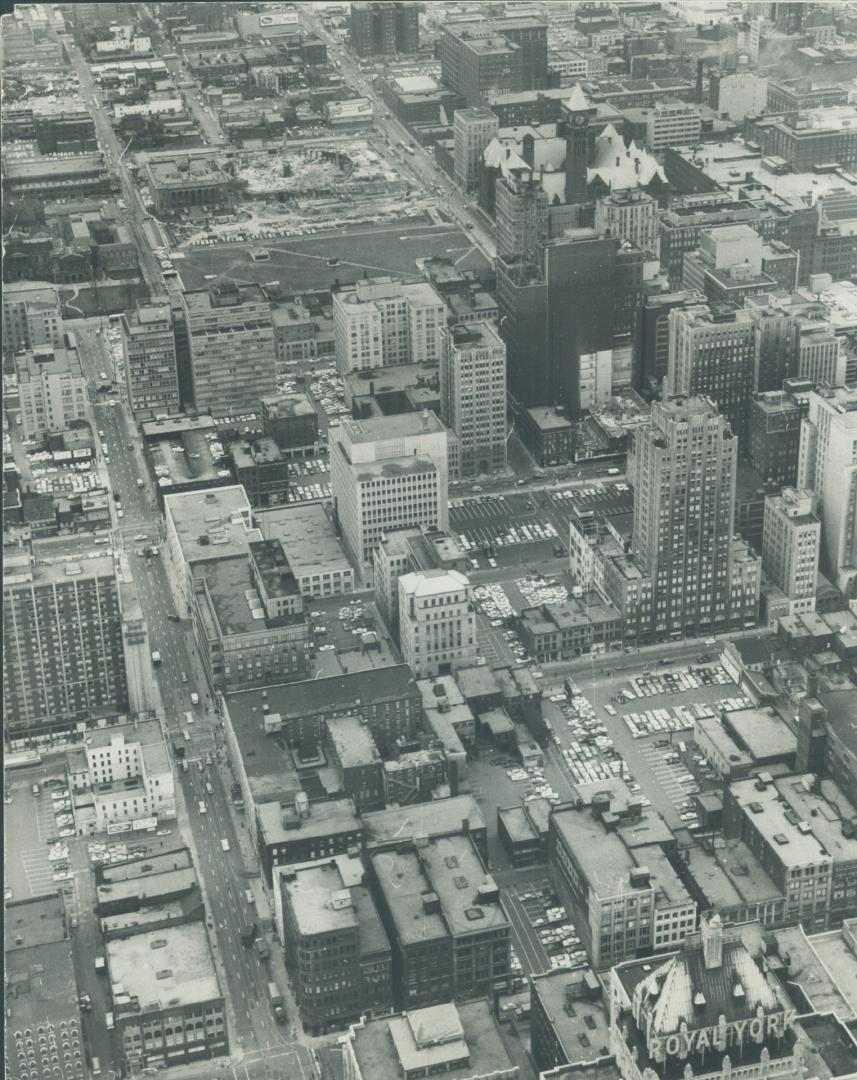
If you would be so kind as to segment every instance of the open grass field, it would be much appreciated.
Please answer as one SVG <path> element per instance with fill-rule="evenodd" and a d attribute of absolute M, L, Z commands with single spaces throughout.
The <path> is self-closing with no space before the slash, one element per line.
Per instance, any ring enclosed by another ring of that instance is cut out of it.
<path fill-rule="evenodd" d="M 347 283 L 367 276 L 418 274 L 416 260 L 436 256 L 450 258 L 462 268 L 485 274 L 490 269 L 483 256 L 470 242 L 466 234 L 453 225 L 434 226 L 405 221 L 391 225 L 360 226 L 344 234 L 317 235 L 184 249 L 186 257 L 174 263 L 187 290 L 204 287 L 206 274 L 241 283 L 262 283 L 277 279 L 284 289 L 297 291 L 330 287 L 337 281 Z M 250 248 L 263 246 L 271 253 L 269 261 L 253 262 L 249 254 Z M 339 260 L 335 265 L 328 265 L 331 259 Z"/>

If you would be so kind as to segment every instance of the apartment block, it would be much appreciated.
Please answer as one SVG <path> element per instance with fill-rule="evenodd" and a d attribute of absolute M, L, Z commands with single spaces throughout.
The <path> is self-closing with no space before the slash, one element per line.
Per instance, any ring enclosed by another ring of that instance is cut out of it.
<path fill-rule="evenodd" d="M 305 1028 L 315 1034 L 344 1026 L 362 1016 L 379 1016 L 391 1013 L 393 997 L 390 943 L 365 878 L 364 866 L 359 855 L 342 854 L 321 861 L 276 868 L 274 875 L 275 921 Z"/>
<path fill-rule="evenodd" d="M 694 145 L 698 143 L 701 129 L 701 116 L 698 106 L 680 100 L 668 98 L 657 102 L 649 109 L 639 109 L 645 126 L 645 143 L 653 153 L 663 152 L 667 147 Z"/>
<path fill-rule="evenodd" d="M 34 351 L 20 352 L 15 356 L 23 440 L 41 441 L 48 434 L 65 430 L 71 421 L 86 418 L 88 403 L 86 381 L 77 348 L 38 346 Z"/>
<path fill-rule="evenodd" d="M 399 603 L 399 633 L 403 658 L 418 679 L 447 673 L 474 660 L 477 654 L 476 615 L 468 579 L 458 571 L 436 569 L 401 575 L 398 581 Z"/>
<path fill-rule="evenodd" d="M 762 567 L 767 578 L 783 592 L 790 602 L 790 615 L 815 610 L 816 589 L 821 537 L 821 523 L 815 513 L 816 498 L 812 492 L 784 488 L 781 494 L 766 496 L 765 503 L 762 544 Z"/>
<path fill-rule="evenodd" d="M 499 888 L 486 870 L 471 836 L 449 835 L 431 837 L 424 836 L 398 844 L 394 852 L 376 850 L 368 855 L 378 907 L 392 947 L 394 1000 L 397 1010 L 408 1010 L 458 999 L 467 999 L 508 989 L 510 977 L 510 924 L 499 900 Z"/>
<path fill-rule="evenodd" d="M 444 330 L 444 347 L 440 365 L 441 419 L 459 440 L 459 474 L 462 478 L 497 472 L 507 468 L 507 429 L 506 346 L 489 322 L 463 324 L 457 324 Z"/>
<path fill-rule="evenodd" d="M 391 277 L 378 277 L 359 281 L 333 293 L 334 334 L 337 367 L 342 376 L 352 371 L 398 364 L 438 363 L 442 354 L 442 331 L 446 324 L 446 307 L 442 299 L 428 282 L 407 282 Z"/>
<path fill-rule="evenodd" d="M 180 408 L 176 348 L 170 302 L 165 298 L 154 298 L 146 303 L 138 303 L 136 308 L 123 314 L 120 321 L 129 404 L 136 418 L 149 418 L 158 413 L 175 414 Z"/>
<path fill-rule="evenodd" d="M 38 563 L 27 554 L 4 559 L 4 721 L 7 740 L 37 737 L 128 711 L 128 693 L 119 587 L 112 557 L 104 556 L 78 561 Z"/>
<path fill-rule="evenodd" d="M 818 387 L 808 395 L 808 414 L 802 421 L 797 484 L 804 489 L 812 489 L 818 500 L 818 512 L 822 525 L 822 548 L 825 571 L 842 591 L 849 596 L 857 575 L 857 391 L 841 387 L 827 388 Z"/>
<path fill-rule="evenodd" d="M 276 391 L 276 364 L 274 338 L 270 304 L 262 290 L 257 286 L 240 287 L 231 283 L 221 283 L 209 289 L 182 293 L 182 301 L 189 344 L 193 395 L 195 408 L 218 416 L 259 410 L 263 399 Z"/>
<path fill-rule="evenodd" d="M 448 522 L 447 500 L 448 480 L 448 434 L 441 420 L 433 413 L 426 411 L 358 421 L 343 421 L 332 436 L 330 449 L 331 481 L 335 512 L 344 543 L 357 565 L 366 566 L 383 533 L 393 528 L 409 525 L 419 525 L 446 530 Z"/>

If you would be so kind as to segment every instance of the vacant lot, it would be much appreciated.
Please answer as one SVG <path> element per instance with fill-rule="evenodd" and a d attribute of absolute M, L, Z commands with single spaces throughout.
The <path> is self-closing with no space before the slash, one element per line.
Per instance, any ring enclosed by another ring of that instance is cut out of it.
<path fill-rule="evenodd" d="M 433 226 L 404 221 L 393 225 L 361 226 L 348 233 L 307 236 L 187 248 L 186 257 L 174 263 L 187 289 L 204 287 L 206 275 L 213 274 L 236 282 L 257 283 L 278 280 L 284 289 L 304 290 L 330 287 L 337 281 L 347 283 L 363 277 L 383 274 L 412 275 L 419 273 L 416 260 L 437 256 L 450 258 L 462 268 L 487 274 L 489 267 L 481 253 L 471 245 L 466 234 L 453 226 Z M 269 261 L 253 262 L 249 255 L 250 247 L 265 247 L 270 253 Z"/>

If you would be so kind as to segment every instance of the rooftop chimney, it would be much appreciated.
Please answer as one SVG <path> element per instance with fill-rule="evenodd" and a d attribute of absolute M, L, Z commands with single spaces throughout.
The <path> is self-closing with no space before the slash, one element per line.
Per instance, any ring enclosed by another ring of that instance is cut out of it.
<path fill-rule="evenodd" d="M 723 930 L 721 916 L 716 913 L 701 919 L 700 930 L 703 952 L 703 958 L 706 969 L 716 969 L 722 967 Z"/>

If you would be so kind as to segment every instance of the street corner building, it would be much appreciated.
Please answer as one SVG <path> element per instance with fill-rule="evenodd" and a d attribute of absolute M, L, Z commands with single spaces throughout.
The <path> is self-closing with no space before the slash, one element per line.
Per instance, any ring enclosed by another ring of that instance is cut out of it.
<path fill-rule="evenodd" d="M 724 931 L 719 914 L 702 918 L 699 932 L 687 937 L 680 951 L 663 958 L 651 958 L 619 965 L 611 971 L 612 992 L 611 1041 L 618 1068 L 625 1080 L 652 1080 L 656 1077 L 716 1079 L 797 1078 L 803 1075 L 801 1036 L 794 1026 L 796 1011 L 787 1004 L 766 969 L 762 954 L 754 957 L 737 928 Z"/>

